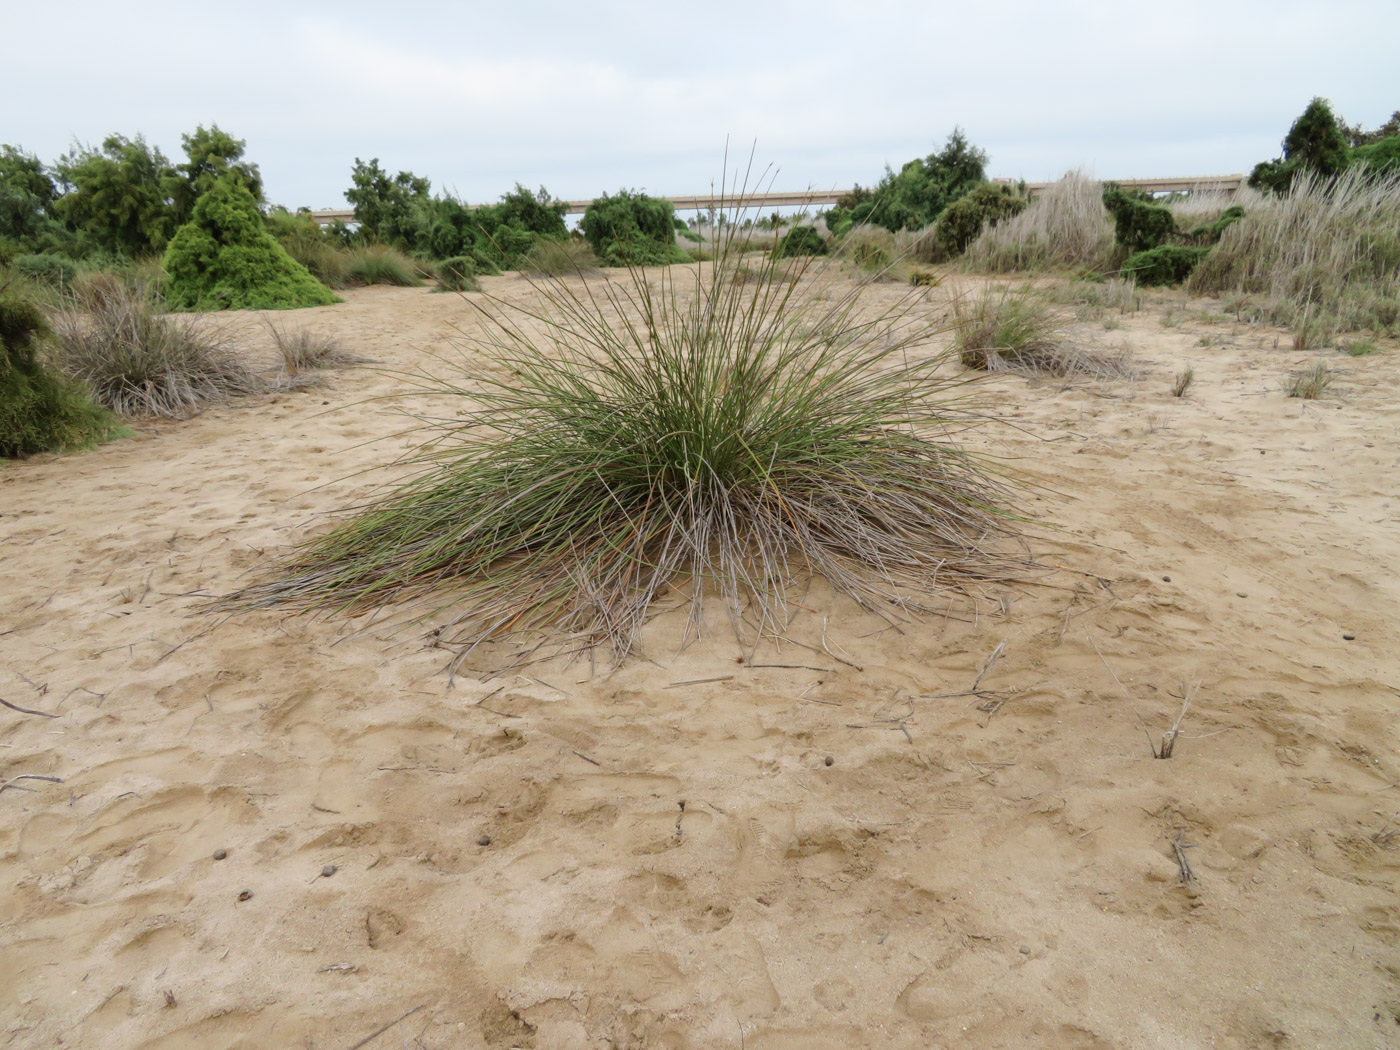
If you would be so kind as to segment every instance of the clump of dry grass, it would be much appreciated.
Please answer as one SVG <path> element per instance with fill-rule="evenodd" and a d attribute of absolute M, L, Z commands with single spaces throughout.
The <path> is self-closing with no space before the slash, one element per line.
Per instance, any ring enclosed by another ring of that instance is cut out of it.
<path fill-rule="evenodd" d="M 1186 288 L 1196 294 L 1220 295 L 1234 293 L 1265 297 L 1264 314 L 1276 323 L 1289 323 L 1301 312 L 1318 332 L 1370 328 L 1386 330 L 1400 323 L 1400 173 L 1377 178 L 1364 168 L 1351 169 L 1334 181 L 1306 174 L 1295 179 L 1287 195 L 1261 196 L 1246 208 L 1244 218 L 1230 226 L 1189 278 Z"/>
<path fill-rule="evenodd" d="M 743 287 L 730 278 L 736 258 L 726 251 L 715 263 L 585 284 L 549 277 L 533 282 L 539 301 L 520 307 L 486 295 L 475 301 L 483 323 L 469 349 L 500 366 L 474 370 L 472 383 L 425 378 L 424 393 L 462 399 L 460 419 L 438 407 L 411 477 L 292 552 L 264 580 L 232 597 L 236 604 L 363 612 L 401 602 L 409 615 L 441 614 L 438 644 L 459 646 L 458 660 L 487 638 L 538 632 L 573 649 L 608 643 L 619 659 L 629 653 L 658 602 L 670 596 L 689 608 L 688 635 L 699 628 L 703 600 L 712 590 L 724 597 L 736 634 L 759 637 L 785 634 L 792 612 L 790 595 L 811 573 L 887 618 L 931 606 L 930 591 L 1017 574 L 1024 566 L 997 553 L 1015 496 L 987 467 L 949 436 L 980 419 L 966 400 L 966 380 L 940 368 L 948 354 L 914 354 L 945 327 L 917 289 L 868 310 L 861 289 L 832 291 L 812 278 L 812 256 L 764 262 Z"/>
<path fill-rule="evenodd" d="M 1316 363 L 1291 375 L 1285 385 L 1285 392 L 1288 397 L 1311 400 L 1321 398 L 1335 378 L 1335 373 L 1323 362 Z"/>
<path fill-rule="evenodd" d="M 898 269 L 901 258 L 894 235 L 889 231 L 881 227 L 865 225 L 851 230 L 842 240 L 836 250 L 837 257 L 852 262 L 863 277 L 875 280 L 900 280 L 903 272 Z"/>
<path fill-rule="evenodd" d="M 131 286 L 114 277 L 89 282 L 53 316 L 52 326 L 56 337 L 55 357 L 60 369 L 86 383 L 97 401 L 121 415 L 184 418 L 209 405 L 257 392 L 263 386 L 234 344 L 230 327 L 200 314 L 162 314 L 142 285 Z"/>
<path fill-rule="evenodd" d="M 519 265 L 520 272 L 536 277 L 594 276 L 601 271 L 601 263 L 587 242 L 576 238 L 561 240 L 550 238 L 541 238 L 521 259 Z"/>
<path fill-rule="evenodd" d="M 1175 375 L 1172 390 L 1172 395 L 1177 398 L 1184 398 L 1194 381 L 1195 375 L 1193 369 L 1189 367 Z"/>
<path fill-rule="evenodd" d="M 1103 203 L 1101 185 L 1081 172 L 1071 172 L 1035 196 L 1026 210 L 983 231 L 964 252 L 962 266 L 969 271 L 996 273 L 1040 270 L 1059 267 L 1081 267 L 1097 271 L 1113 270 L 1123 253 L 1114 241 L 1113 224 Z"/>
<path fill-rule="evenodd" d="M 280 356 L 284 373 L 290 377 L 323 369 L 345 367 L 369 362 L 369 359 L 345 350 L 336 339 L 305 329 L 299 329 L 288 332 L 269 320 L 266 323 Z"/>
<path fill-rule="evenodd" d="M 1044 300 L 1028 289 L 985 288 L 979 296 L 954 300 L 954 310 L 957 326 L 953 344 L 965 368 L 990 371 L 1009 371 L 1059 377 L 1123 378 L 1133 374 L 1130 357 L 1126 350 L 1113 353 L 1077 347 L 1068 339 L 1065 324 Z"/>

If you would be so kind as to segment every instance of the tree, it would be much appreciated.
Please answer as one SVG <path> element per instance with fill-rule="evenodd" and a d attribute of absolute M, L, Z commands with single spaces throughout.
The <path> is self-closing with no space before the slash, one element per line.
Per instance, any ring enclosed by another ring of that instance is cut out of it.
<path fill-rule="evenodd" d="M 403 170 L 391 178 L 374 157 L 367 164 L 356 157 L 352 172 L 352 187 L 344 194 L 355 210 L 356 219 L 364 232 L 386 243 L 404 242 L 409 247 L 415 208 L 429 201 L 430 181 Z"/>
<path fill-rule="evenodd" d="M 267 229 L 252 194 L 234 173 L 226 173 L 196 202 L 190 221 L 178 229 L 165 253 L 163 263 L 167 275 L 166 296 L 172 307 L 191 309 L 285 309 L 328 304 L 340 301 L 301 264 L 292 259 Z"/>
<path fill-rule="evenodd" d="M 52 179 L 37 158 L 11 145 L 2 145 L 0 149 L 0 250 L 5 250 L 5 242 L 13 249 L 34 250 L 43 235 L 56 225 L 53 211 L 58 192 Z"/>
<path fill-rule="evenodd" d="M 57 172 L 67 191 L 56 201 L 56 212 L 74 228 L 83 232 L 100 247 L 122 255 L 139 256 L 163 249 L 176 227 L 172 196 L 181 178 L 159 149 L 148 145 L 139 135 L 134 140 L 115 134 L 104 139 L 101 149 L 76 146 L 57 161 Z"/>
<path fill-rule="evenodd" d="M 1294 178 L 1304 170 L 1330 178 L 1340 174 L 1349 165 L 1348 140 L 1326 100 L 1316 96 L 1300 116 L 1294 121 L 1282 143 L 1283 157 L 1257 164 L 1249 179 L 1249 185 L 1279 193 L 1287 192 Z"/>
<path fill-rule="evenodd" d="M 669 201 L 650 197 L 643 193 L 624 189 L 614 196 L 605 195 L 590 204 L 580 223 L 580 229 L 597 256 L 608 266 L 639 266 L 691 261 L 689 257 L 675 244 L 674 207 Z"/>
<path fill-rule="evenodd" d="M 206 130 L 201 124 L 193 133 L 182 135 L 182 144 L 188 161 L 176 169 L 183 179 L 174 185 L 174 209 L 178 224 L 188 221 L 198 198 L 210 190 L 220 177 L 230 174 L 245 186 L 259 206 L 265 203 L 261 177 L 257 164 L 241 162 L 246 146 L 245 141 L 234 138 L 213 124 Z"/>
<path fill-rule="evenodd" d="M 955 127 L 941 150 L 907 162 L 897 174 L 887 167 L 885 175 L 873 191 L 857 188 L 839 201 L 827 216 L 828 227 L 835 231 L 868 221 L 893 231 L 922 228 L 935 221 L 947 206 L 965 195 L 985 180 L 986 152 L 970 144 L 961 127 Z"/>

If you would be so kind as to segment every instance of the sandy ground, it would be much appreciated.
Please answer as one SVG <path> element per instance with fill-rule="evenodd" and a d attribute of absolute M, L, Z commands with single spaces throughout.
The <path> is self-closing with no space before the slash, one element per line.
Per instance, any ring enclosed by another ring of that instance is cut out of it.
<path fill-rule="evenodd" d="M 1056 488 L 1029 506 L 1059 528 L 1033 540 L 1051 574 L 896 631 L 815 589 L 791 645 L 760 647 L 749 663 L 723 622 L 679 654 L 665 616 L 649 634 L 647 656 L 615 670 L 555 662 L 506 678 L 446 677 L 423 631 L 351 633 L 344 623 L 258 612 L 218 623 L 198 607 L 375 482 L 359 472 L 408 447 L 392 402 L 363 400 L 402 384 L 374 369 L 337 372 L 318 390 L 253 399 L 88 452 L 0 466 L 0 698 L 59 717 L 0 713 L 0 926 L 0 1047 L 167 1048 L 874 1048 L 1400 1047 L 1400 740 L 1395 722 L 1400 675 L 1400 353 L 1328 358 L 1340 375 L 1325 401 L 1285 399 L 1282 378 L 1312 356 L 1274 347 L 1276 332 L 1203 317 L 1211 303 L 1175 300 L 1078 329 L 1135 348 L 1142 377 L 1108 384 L 996 379 L 996 395 L 1017 425 L 978 438 Z M 350 292 L 347 304 L 287 316 L 395 369 L 423 365 L 470 315 L 461 299 L 412 288 Z M 1187 690 L 1195 696 L 1169 761 L 1152 757 Z M 1170 396 L 1171 375 L 1190 364 L 1197 377 L 1186 399 Z M 488 285 L 508 297 L 526 290 L 509 276 Z M 1195 875 L 1183 884 L 1176 843 Z"/>

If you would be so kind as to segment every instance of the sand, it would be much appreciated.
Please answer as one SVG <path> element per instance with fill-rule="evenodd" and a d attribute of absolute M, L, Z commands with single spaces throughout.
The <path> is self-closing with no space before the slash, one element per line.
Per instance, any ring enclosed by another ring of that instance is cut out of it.
<path fill-rule="evenodd" d="M 485 681 L 486 663 L 450 682 L 424 628 L 352 630 L 345 622 L 262 612 L 220 621 L 199 608 L 376 483 L 362 471 L 410 447 L 392 394 L 403 382 L 374 368 L 336 372 L 317 389 L 256 398 L 74 456 L 42 456 L 0 468 L 0 698 L 59 717 L 0 711 L 0 921 L 0 1048 L 349 1048 L 407 1013 L 366 1047 L 477 1048 L 1379 1047 L 1400 1045 L 1400 757 L 1396 721 L 1400 668 L 1400 353 L 1327 358 L 1340 376 L 1323 401 L 1284 398 L 1286 372 L 1313 359 L 1273 331 L 1207 315 L 1216 305 L 1170 297 L 1139 312 L 1084 321 L 1079 337 L 1132 345 L 1142 374 L 1129 382 L 993 381 L 1008 427 L 975 439 L 1043 479 L 1032 546 L 1050 573 L 895 630 L 814 587 L 789 645 L 746 651 L 718 617 L 700 642 L 677 652 L 674 614 L 649 630 L 645 657 L 621 666 L 555 661 Z M 394 369 L 432 367 L 471 312 L 457 296 L 370 287 L 339 306 L 284 315 Z M 1152 757 L 1188 693 L 1193 697 L 1170 760 Z M 1189 364 L 1197 375 L 1186 399 L 1170 396 L 1171 376 Z M 529 295 L 514 276 L 487 280 L 497 295 Z M 249 327 L 249 348 L 266 355 L 266 334 Z"/>

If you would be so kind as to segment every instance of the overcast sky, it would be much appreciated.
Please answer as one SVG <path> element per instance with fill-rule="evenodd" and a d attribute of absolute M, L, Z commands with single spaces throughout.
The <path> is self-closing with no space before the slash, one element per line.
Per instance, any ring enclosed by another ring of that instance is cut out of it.
<path fill-rule="evenodd" d="M 247 142 L 247 157 L 260 165 L 269 199 L 289 206 L 340 207 L 354 157 L 412 171 L 471 202 L 494 200 L 518 181 L 565 198 L 586 198 L 627 186 L 658 194 L 705 193 L 720 176 L 726 137 L 732 165 L 756 140 L 759 168 L 772 164 L 776 190 L 872 184 L 884 170 L 939 147 L 956 124 L 990 155 L 989 174 L 1042 181 L 1081 166 L 1101 178 L 1227 174 L 1277 154 L 1288 125 L 1314 95 L 1326 96 L 1348 121 L 1374 127 L 1400 106 L 1400 2 L 1063 2 L 914 3 L 891 0 L 666 3 L 608 0 L 574 3 L 324 2 L 70 2 L 58 6 L 0 0 L 8 87 L 0 96 L 0 139 L 51 161 L 75 141 L 96 144 L 108 133 L 140 134 L 179 160 L 181 133 L 211 122 Z"/>

